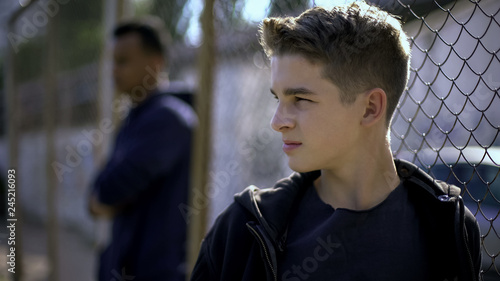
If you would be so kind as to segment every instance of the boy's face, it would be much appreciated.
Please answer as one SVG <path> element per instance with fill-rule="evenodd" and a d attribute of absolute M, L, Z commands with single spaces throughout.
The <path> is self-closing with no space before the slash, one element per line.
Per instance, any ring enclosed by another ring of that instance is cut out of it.
<path fill-rule="evenodd" d="M 271 61 L 271 90 L 278 100 L 278 105 L 271 123 L 272 128 L 282 134 L 284 152 L 288 155 L 290 168 L 299 172 L 326 169 L 337 169 L 346 161 L 353 161 L 348 157 L 356 148 L 360 139 L 360 125 L 365 109 L 362 99 L 358 98 L 353 104 L 345 105 L 340 102 L 340 91 L 338 87 L 322 76 L 323 65 L 312 63 L 300 55 L 274 56 Z"/>
<path fill-rule="evenodd" d="M 130 93 L 137 87 L 141 90 L 153 90 L 157 77 L 154 77 L 146 70 L 150 68 L 154 69 L 158 68 L 158 62 L 162 59 L 155 55 L 147 53 L 144 49 L 139 35 L 135 33 L 130 33 L 116 39 L 114 46 L 114 68 L 113 72 L 116 88 L 120 91 Z"/>

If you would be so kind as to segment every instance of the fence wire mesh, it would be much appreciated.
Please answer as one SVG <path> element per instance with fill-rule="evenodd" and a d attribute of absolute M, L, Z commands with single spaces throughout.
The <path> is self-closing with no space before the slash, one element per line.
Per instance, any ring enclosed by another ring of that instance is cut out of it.
<path fill-rule="evenodd" d="M 462 188 L 462 195 L 466 205 L 476 217 L 480 225 L 482 249 L 482 271 L 484 276 L 500 276 L 500 221 L 497 219 L 500 213 L 500 155 L 498 134 L 500 126 L 500 98 L 498 90 L 500 85 L 500 61 L 498 55 L 500 47 L 500 3 L 496 1 L 434 1 L 426 8 L 413 8 L 414 1 L 397 1 L 400 6 L 397 10 L 406 15 L 405 29 L 411 38 L 412 57 L 411 66 L 411 75 L 406 92 L 401 99 L 391 127 L 392 144 L 395 155 L 413 161 L 436 178 L 456 185 Z"/>
<path fill-rule="evenodd" d="M 92 170 L 92 147 L 81 148 L 83 153 L 78 153 L 77 142 L 82 139 L 82 129 L 93 125 L 97 119 L 97 101 L 99 65 L 99 55 L 102 43 L 101 26 L 102 5 L 97 2 L 74 1 L 70 2 L 38 1 L 26 9 L 13 24 L 8 34 L 12 57 L 13 77 L 15 102 L 19 112 L 16 124 L 19 135 L 19 165 L 24 173 L 32 176 L 22 178 L 22 184 L 27 188 L 19 188 L 21 204 L 26 208 L 28 213 L 37 214 L 38 219 L 45 220 L 47 207 L 44 200 L 38 200 L 46 197 L 47 190 L 46 181 L 46 170 L 41 168 L 47 165 L 46 121 L 47 110 L 53 109 L 55 142 L 57 160 L 71 169 L 57 184 L 61 187 L 72 187 L 58 189 L 62 219 L 71 221 L 86 217 L 86 210 L 82 208 L 74 208 L 75 204 L 83 207 Z M 46 92 L 51 89 L 56 93 L 51 100 Z M 89 226 L 90 219 L 82 223 Z M 66 163 L 65 158 L 75 161 Z"/>
<path fill-rule="evenodd" d="M 500 278 L 500 145 L 500 96 L 498 90 L 500 86 L 500 0 L 373 0 L 372 2 L 401 17 L 406 31 L 411 38 L 412 59 L 410 80 L 397 108 L 391 127 L 391 141 L 394 155 L 414 162 L 437 178 L 460 186 L 466 204 L 480 222 L 483 261 L 482 277 Z M 89 154 L 80 154 L 77 145 L 87 138 L 83 132 L 96 128 L 103 117 L 99 115 L 98 88 L 104 69 L 99 62 L 107 36 L 102 30 L 106 15 L 102 2 L 72 0 L 59 5 L 59 11 L 52 13 L 41 5 L 32 5 L 15 23 L 13 32 L 22 37 L 8 46 L 15 50 L 13 69 L 5 69 L 15 73 L 15 91 L 22 113 L 18 122 L 20 133 L 19 173 L 25 176 L 19 190 L 22 207 L 42 218 L 46 215 L 46 205 L 39 203 L 46 191 L 44 166 L 46 159 L 43 111 L 47 111 L 44 74 L 46 70 L 49 21 L 57 31 L 56 96 L 55 103 L 57 161 L 72 169 L 58 182 L 60 216 L 71 224 L 80 225 L 79 229 L 93 229 L 84 206 L 88 185 L 98 165 L 96 147 L 92 145 Z M 272 131 L 269 125 L 275 106 L 270 93 L 269 65 L 257 41 L 257 31 L 260 20 L 267 15 L 297 15 L 308 7 L 322 5 L 326 7 L 351 1 L 275 0 L 271 1 L 219 0 L 215 3 L 217 49 L 216 82 L 214 86 L 212 149 L 210 168 L 210 223 L 231 202 L 234 194 L 250 184 L 266 187 L 290 173 L 280 149 L 280 136 Z M 174 40 L 170 77 L 195 89 L 198 75 L 196 68 L 196 53 L 202 42 L 197 26 L 202 6 L 202 0 L 132 1 L 136 15 L 153 14 L 163 18 Z M 58 1 L 38 1 L 45 4 Z"/>
<path fill-rule="evenodd" d="M 10 56 L 4 74 L 9 73 L 12 80 L 5 83 L 11 85 L 6 95 L 10 95 L 4 113 L 9 123 L 6 127 L 14 127 L 15 136 L 2 134 L 2 148 L 7 152 L 1 156 L 0 166 L 15 168 L 19 176 L 16 188 L 16 216 L 19 220 L 17 231 L 18 261 L 15 280 L 33 280 L 37 278 L 48 280 L 73 279 L 75 275 L 88 280 L 93 276 L 93 264 L 86 262 L 79 263 L 74 261 L 91 261 L 88 256 L 74 250 L 74 246 L 60 247 L 59 228 L 76 232 L 87 241 L 94 235 L 94 223 L 88 214 L 86 200 L 95 165 L 95 147 L 88 144 L 83 132 L 97 124 L 99 61 L 102 44 L 102 2 L 72 1 L 23 1 L 24 9 L 18 4 L 12 10 L 19 13 L 9 25 L 5 38 Z M 38 226 L 45 231 L 38 233 L 28 233 L 34 227 L 26 227 L 28 234 L 23 233 L 21 227 L 28 224 Z M 7 162 L 10 156 L 16 157 L 14 166 Z M 16 144 L 5 147 L 12 139 Z M 7 268 L 1 267 L 0 271 L 7 272 Z M 59 272 L 59 264 L 65 269 Z M 45 245 L 41 250 L 36 247 Z"/>

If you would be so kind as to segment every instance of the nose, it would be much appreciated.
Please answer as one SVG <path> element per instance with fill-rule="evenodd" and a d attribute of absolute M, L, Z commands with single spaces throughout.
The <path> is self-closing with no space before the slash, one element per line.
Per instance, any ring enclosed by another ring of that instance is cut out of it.
<path fill-rule="evenodd" d="M 272 119 L 271 120 L 271 125 L 272 129 L 278 132 L 282 132 L 286 130 L 291 129 L 295 126 L 295 122 L 294 121 L 293 116 L 286 107 L 279 104 Z"/>

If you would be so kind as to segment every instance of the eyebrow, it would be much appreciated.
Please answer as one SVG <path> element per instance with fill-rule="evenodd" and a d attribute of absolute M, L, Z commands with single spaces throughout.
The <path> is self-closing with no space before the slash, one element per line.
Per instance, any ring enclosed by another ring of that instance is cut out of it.
<path fill-rule="evenodd" d="M 284 96 L 291 96 L 299 94 L 304 95 L 314 95 L 315 93 L 310 90 L 306 88 L 298 87 L 300 88 L 289 88 L 285 89 L 284 94 Z M 270 89 L 271 94 L 275 96 L 277 96 L 277 94 L 272 90 L 274 89 Z"/>

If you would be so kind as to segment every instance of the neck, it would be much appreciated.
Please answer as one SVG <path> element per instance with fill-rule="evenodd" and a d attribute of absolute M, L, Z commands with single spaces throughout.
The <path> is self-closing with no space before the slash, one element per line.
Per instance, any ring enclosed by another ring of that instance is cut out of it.
<path fill-rule="evenodd" d="M 389 141 L 385 140 L 377 144 L 365 144 L 364 149 L 358 149 L 353 153 L 349 153 L 348 161 L 338 161 L 343 164 L 334 168 L 321 170 L 321 177 L 316 180 L 315 187 L 321 199 L 326 203 L 331 205 L 335 208 L 344 208 L 356 210 L 365 210 L 374 207 L 380 203 L 398 186 L 400 182 L 392 156 Z"/>
<path fill-rule="evenodd" d="M 140 92 L 140 94 L 136 94 L 128 93 L 128 97 L 129 96 L 133 107 L 136 107 L 141 104 L 145 101 L 156 92 L 157 88 L 155 87 L 154 89 L 144 92 Z"/>

